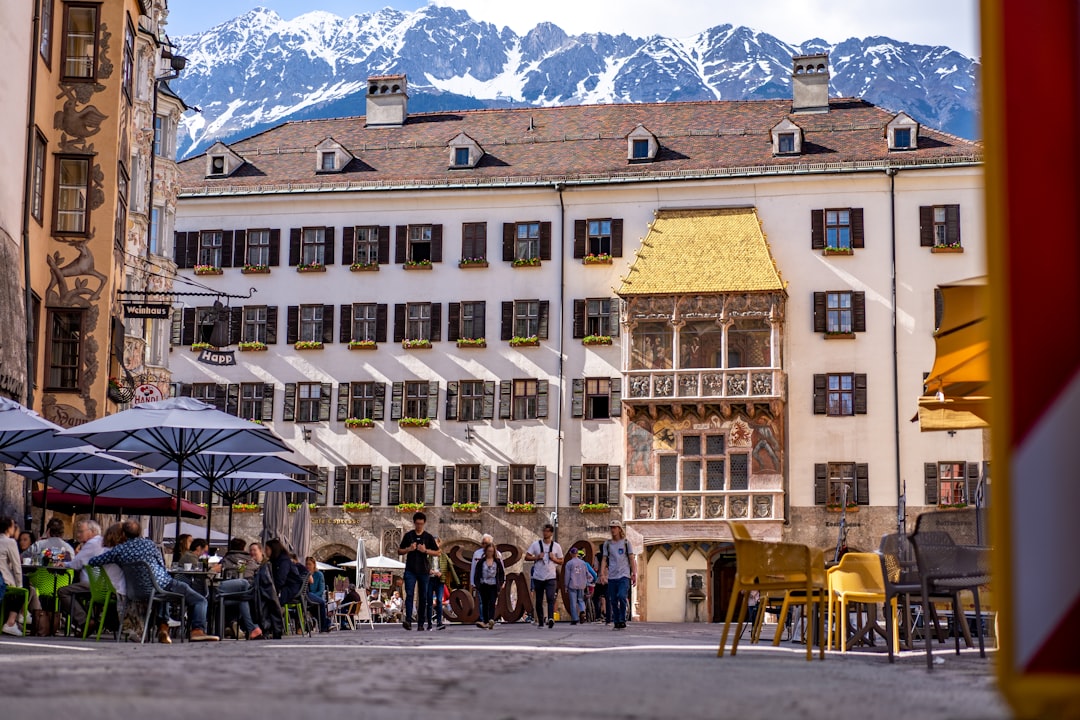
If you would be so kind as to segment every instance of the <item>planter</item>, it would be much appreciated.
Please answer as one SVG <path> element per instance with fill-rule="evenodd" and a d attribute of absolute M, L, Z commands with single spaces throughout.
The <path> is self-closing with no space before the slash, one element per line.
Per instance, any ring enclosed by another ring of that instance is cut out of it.
<path fill-rule="evenodd" d="M 234 513 L 256 513 L 261 511 L 261 507 L 253 504 L 235 504 L 231 507 Z"/>
<path fill-rule="evenodd" d="M 410 513 L 423 511 L 425 507 L 423 503 L 401 503 L 395 506 L 395 508 L 399 513 Z"/>
<path fill-rule="evenodd" d="M 827 512 L 836 513 L 841 513 L 843 510 L 843 508 L 839 506 L 827 505 L 826 508 Z M 847 513 L 856 513 L 860 510 L 858 505 L 852 505 L 847 507 Z"/>
<path fill-rule="evenodd" d="M 267 344 L 260 342 L 242 342 L 237 345 L 239 351 L 244 352 L 258 352 L 267 351 L 268 349 Z"/>
<path fill-rule="evenodd" d="M 828 333 L 828 332 L 823 335 L 826 340 L 848 340 L 855 339 L 855 332 L 840 332 Z"/>
<path fill-rule="evenodd" d="M 294 349 L 299 351 L 312 350 L 321 350 L 324 348 L 324 344 L 320 341 L 301 341 L 294 344 Z"/>
<path fill-rule="evenodd" d="M 370 263 L 366 264 L 354 263 L 349 268 L 351 272 L 372 272 L 379 271 L 379 263 Z"/>
<path fill-rule="evenodd" d="M 582 260 L 583 265 L 612 265 L 613 260 L 611 255 L 586 255 Z"/>
<path fill-rule="evenodd" d="M 241 268 L 241 273 L 247 275 L 256 274 L 270 274 L 270 268 L 267 266 L 245 266 Z"/>
<path fill-rule="evenodd" d="M 370 513 L 372 510 L 370 503 L 346 503 L 343 507 L 344 512 L 357 514 L 360 513 Z"/>
<path fill-rule="evenodd" d="M 540 267 L 541 263 L 540 258 L 530 258 L 528 259 L 516 259 L 512 261 L 512 266 L 516 268 L 535 267 Z"/>
<path fill-rule="evenodd" d="M 610 336 L 590 336 L 583 337 L 582 344 L 586 346 L 609 346 L 614 342 Z"/>
<path fill-rule="evenodd" d="M 416 349 L 431 349 L 432 345 L 431 340 L 404 340 L 401 342 L 403 349 L 409 350 Z"/>
<path fill-rule="evenodd" d="M 349 350 L 377 350 L 377 343 L 373 341 L 351 341 L 347 346 Z"/>
<path fill-rule="evenodd" d="M 374 420 L 367 418 L 349 418 L 344 421 L 345 427 L 352 429 L 369 429 L 375 426 Z"/>
<path fill-rule="evenodd" d="M 296 266 L 296 272 L 301 273 L 320 273 L 326 271 L 326 267 L 322 265 L 311 265 L 307 266 L 301 265 Z"/>
<path fill-rule="evenodd" d="M 960 246 L 935 246 L 931 247 L 931 254 L 959 254 L 964 252 L 964 248 Z"/>
<path fill-rule="evenodd" d="M 476 514 L 480 512 L 481 508 L 480 503 L 453 503 L 452 508 L 452 513 L 465 514 Z"/>
<path fill-rule="evenodd" d="M 433 270 L 433 265 L 429 262 L 427 263 L 418 263 L 414 264 L 410 263 L 405 263 L 403 267 L 406 270 Z"/>
<path fill-rule="evenodd" d="M 535 514 L 537 511 L 537 507 L 531 503 L 519 504 L 511 503 L 506 506 L 506 513 Z"/>
<path fill-rule="evenodd" d="M 579 511 L 584 514 L 605 514 L 609 512 L 611 508 L 607 503 L 597 503 L 595 504 L 582 504 L 578 506 Z"/>
<path fill-rule="evenodd" d="M 193 273 L 197 276 L 202 276 L 223 275 L 223 271 L 221 268 L 212 266 L 196 266 Z"/>
<path fill-rule="evenodd" d="M 530 337 L 526 338 L 522 337 L 514 337 L 509 342 L 510 347 L 537 347 L 540 343 L 538 338 L 534 337 Z"/>
<path fill-rule="evenodd" d="M 302 508 L 303 508 L 303 504 L 288 504 L 287 508 L 288 512 L 296 512 Z M 319 508 L 320 507 L 312 503 L 308 505 L 309 511 L 314 512 L 318 512 Z"/>
<path fill-rule="evenodd" d="M 429 428 L 431 423 L 430 418 L 402 418 L 397 421 L 400 428 Z"/>
<path fill-rule="evenodd" d="M 477 339 L 457 339 L 457 348 L 486 348 L 487 346 L 486 339 L 482 338 Z"/>
<path fill-rule="evenodd" d="M 490 266 L 486 259 L 464 259 L 458 262 L 458 267 L 463 269 L 474 268 L 486 268 Z"/>
<path fill-rule="evenodd" d="M 937 509 L 943 511 L 956 511 L 965 509 L 969 507 L 968 503 L 954 503 L 956 504 L 939 505 Z"/>
<path fill-rule="evenodd" d="M 110 401 L 117 404 L 121 404 L 129 402 L 134 396 L 134 390 L 117 386 L 109 385 L 107 389 L 107 396 Z"/>
<path fill-rule="evenodd" d="M 854 254 L 853 249 L 847 248 L 825 248 L 823 251 L 823 255 L 828 256 L 850 256 Z"/>
<path fill-rule="evenodd" d="M 213 349 L 211 345 L 207 343 L 193 343 L 190 347 L 190 352 L 200 352 L 204 350 L 208 350 Z"/>

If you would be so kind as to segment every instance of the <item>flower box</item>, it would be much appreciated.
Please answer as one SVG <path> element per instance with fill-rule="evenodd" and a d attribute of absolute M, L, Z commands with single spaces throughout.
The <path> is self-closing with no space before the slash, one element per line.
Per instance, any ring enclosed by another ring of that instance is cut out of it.
<path fill-rule="evenodd" d="M 487 348 L 486 338 L 459 338 L 457 341 L 457 347 L 462 348 Z"/>
<path fill-rule="evenodd" d="M 611 507 L 606 503 L 583 503 L 578 506 L 579 511 L 582 513 L 608 513 Z"/>
<path fill-rule="evenodd" d="M 829 512 L 839 513 L 843 511 L 843 507 L 838 504 L 827 504 L 825 509 Z M 847 507 L 847 513 L 854 513 L 858 512 L 859 508 L 858 504 L 849 504 Z"/>
<path fill-rule="evenodd" d="M 342 507 L 345 512 L 350 513 L 358 513 L 371 512 L 372 508 L 371 504 L 367 502 L 346 502 Z"/>
<path fill-rule="evenodd" d="M 471 502 L 462 503 L 456 502 L 452 504 L 452 512 L 457 513 L 479 513 L 481 509 L 480 503 L 469 503 Z"/>
<path fill-rule="evenodd" d="M 299 510 L 304 507 L 304 504 L 298 503 L 290 503 L 286 506 L 289 512 L 295 512 Z M 306 505 L 310 511 L 318 511 L 318 506 L 314 503 L 310 503 Z"/>
<path fill-rule="evenodd" d="M 432 345 L 431 341 L 426 339 L 406 339 L 401 342 L 403 348 L 408 350 L 413 349 L 430 349 Z"/>
<path fill-rule="evenodd" d="M 939 504 L 938 507 L 939 510 L 959 510 L 964 509 L 968 507 L 968 502 L 957 502 L 959 503 L 943 504 Z"/>
<path fill-rule="evenodd" d="M 416 418 L 404 417 L 398 420 L 399 427 L 429 428 L 432 421 L 428 418 Z"/>
<path fill-rule="evenodd" d="M 855 339 L 855 332 L 826 332 L 823 337 L 827 340 L 834 340 Z"/>
<path fill-rule="evenodd" d="M 823 252 L 823 255 L 828 256 L 834 256 L 853 255 L 854 253 L 853 249 L 849 248 L 830 247 L 826 247 Z"/>
<path fill-rule="evenodd" d="M 425 260 L 416 262 L 408 261 L 403 266 L 405 270 L 429 270 L 434 269 L 431 260 Z"/>
<path fill-rule="evenodd" d="M 610 336 L 589 335 L 582 339 L 582 344 L 586 346 L 593 346 L 612 345 L 613 341 Z"/>
<path fill-rule="evenodd" d="M 377 349 L 377 345 L 376 341 L 366 340 L 357 341 L 356 340 L 348 342 L 348 350 L 373 350 Z"/>
<path fill-rule="evenodd" d="M 193 272 L 198 276 L 220 275 L 224 274 L 222 268 L 209 265 L 196 265 Z"/>
<path fill-rule="evenodd" d="M 352 263 L 349 268 L 351 272 L 371 272 L 379 270 L 379 265 L 376 261 L 371 263 Z"/>
<path fill-rule="evenodd" d="M 611 265 L 613 261 L 611 254 L 587 254 L 582 259 L 582 263 L 585 265 Z"/>
<path fill-rule="evenodd" d="M 270 267 L 266 265 L 244 265 L 241 269 L 242 274 L 270 274 Z"/>
<path fill-rule="evenodd" d="M 263 425 L 264 421 L 260 418 L 249 418 L 248 421 L 259 425 Z"/>
<path fill-rule="evenodd" d="M 953 246 L 935 246 L 931 247 L 931 254 L 959 254 L 964 252 L 964 247 L 957 245 Z"/>
<path fill-rule="evenodd" d="M 537 336 L 525 337 L 514 336 L 509 342 L 510 347 L 535 347 L 540 345 L 539 340 Z"/>
<path fill-rule="evenodd" d="M 195 342 L 190 347 L 190 352 L 200 352 L 204 350 L 212 349 L 212 347 L 209 343 L 199 342 Z"/>
<path fill-rule="evenodd" d="M 308 273 L 325 272 L 326 268 L 325 265 L 314 263 L 312 264 L 301 264 L 296 266 L 296 271 L 299 273 Z"/>
<path fill-rule="evenodd" d="M 533 257 L 531 258 L 517 258 L 512 261 L 512 267 L 538 267 L 541 265 L 541 261 L 539 257 Z"/>
<path fill-rule="evenodd" d="M 370 418 L 354 418 L 350 417 L 345 420 L 344 423 L 347 428 L 374 428 L 374 421 Z"/>
<path fill-rule="evenodd" d="M 254 341 L 252 342 L 242 342 L 238 344 L 238 350 L 245 352 L 254 352 L 265 351 L 268 349 L 266 343 Z"/>
<path fill-rule="evenodd" d="M 422 511 L 425 507 L 424 503 L 400 503 L 395 506 L 398 513 L 409 513 Z"/>
<path fill-rule="evenodd" d="M 509 513 L 537 513 L 537 508 L 534 503 L 508 503 L 505 510 Z"/>
<path fill-rule="evenodd" d="M 259 512 L 261 508 L 258 504 L 246 503 L 235 503 L 232 507 L 233 512 L 238 513 L 250 513 Z"/>
<path fill-rule="evenodd" d="M 323 342 L 319 341 L 300 341 L 294 344 L 294 350 L 321 350 L 324 346 Z"/>
<path fill-rule="evenodd" d="M 459 261 L 458 266 L 460 268 L 485 268 L 489 267 L 489 263 L 486 258 L 464 258 Z"/>

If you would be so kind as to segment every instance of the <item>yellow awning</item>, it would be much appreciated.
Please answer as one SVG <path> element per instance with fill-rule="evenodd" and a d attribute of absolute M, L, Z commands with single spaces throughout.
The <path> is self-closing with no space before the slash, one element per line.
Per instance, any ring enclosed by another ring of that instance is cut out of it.
<path fill-rule="evenodd" d="M 951 431 L 967 429 L 989 428 L 990 397 L 979 396 L 940 400 L 936 397 L 920 397 L 918 416 L 921 431 Z"/>
<path fill-rule="evenodd" d="M 766 241 L 755 207 L 684 210 L 659 210 L 634 261 L 618 292 L 620 296 L 780 291 L 785 288 Z"/>
<path fill-rule="evenodd" d="M 950 391 L 950 386 L 960 383 L 988 384 L 990 379 L 989 356 L 989 331 L 986 319 L 986 309 L 988 305 L 988 293 L 985 278 L 974 279 L 940 286 L 943 305 L 943 314 L 940 326 L 935 335 L 935 363 L 925 382 L 928 392 L 941 392 L 948 396 L 956 395 Z"/>

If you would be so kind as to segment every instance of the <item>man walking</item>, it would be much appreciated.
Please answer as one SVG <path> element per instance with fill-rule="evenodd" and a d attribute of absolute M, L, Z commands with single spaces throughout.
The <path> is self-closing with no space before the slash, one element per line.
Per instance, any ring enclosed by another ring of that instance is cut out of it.
<path fill-rule="evenodd" d="M 535 597 L 535 608 L 538 627 L 544 627 L 546 621 L 547 628 L 553 628 L 557 585 L 557 567 L 563 564 L 563 552 L 561 546 L 553 540 L 554 528 L 552 524 L 546 524 L 543 529 L 543 538 L 533 542 L 528 548 L 525 559 L 533 562 L 532 575 Z M 545 596 L 547 600 L 546 615 L 544 601 Z"/>
<path fill-rule="evenodd" d="M 428 578 L 430 570 L 430 557 L 440 554 L 433 536 L 425 530 L 426 514 L 417 511 L 413 516 L 414 529 L 404 534 L 398 550 L 398 555 L 406 555 L 404 576 L 405 594 L 405 619 L 402 624 L 406 631 L 411 630 L 414 604 L 414 595 L 417 601 L 417 613 L 418 631 L 423 631 L 426 624 L 430 624 L 431 610 L 430 594 L 428 588 Z"/>
<path fill-rule="evenodd" d="M 636 585 L 637 573 L 636 561 L 620 521 L 614 520 L 610 525 L 612 538 L 604 542 L 600 577 L 600 581 L 608 586 L 608 604 L 611 610 L 615 630 L 626 629 L 630 586 Z"/>

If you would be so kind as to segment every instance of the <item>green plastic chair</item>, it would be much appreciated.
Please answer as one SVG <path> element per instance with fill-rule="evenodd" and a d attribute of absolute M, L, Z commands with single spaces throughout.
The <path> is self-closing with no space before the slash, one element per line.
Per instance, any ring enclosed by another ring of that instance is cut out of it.
<path fill-rule="evenodd" d="M 292 626 L 290 610 L 295 610 L 299 621 L 299 635 L 310 635 L 311 631 L 307 624 L 305 617 L 305 607 L 306 603 L 300 598 L 282 606 L 283 613 L 285 617 L 285 630 L 286 634 L 292 634 Z"/>
<path fill-rule="evenodd" d="M 42 568 L 36 568 L 26 576 L 28 584 L 36 590 L 44 610 L 46 600 L 52 600 L 54 614 L 60 611 L 58 593 L 60 589 L 72 584 L 74 572 L 70 570 L 60 573 L 53 572 Z M 70 634 L 70 617 L 67 617 L 65 634 Z"/>
<path fill-rule="evenodd" d="M 23 618 L 22 629 L 23 637 L 27 634 L 29 619 L 29 605 L 30 593 L 27 588 L 19 587 L 14 587 L 8 586 L 3 597 L 18 595 L 22 595 L 22 605 L 21 614 Z M 5 620 L 0 620 L 1 623 Z"/>
<path fill-rule="evenodd" d="M 99 642 L 110 606 L 116 607 L 119 616 L 117 604 L 118 597 L 109 577 L 102 566 L 86 566 L 85 570 L 89 578 L 90 592 L 90 601 L 87 610 L 87 621 L 84 626 L 83 639 L 86 639 L 95 606 L 99 606 L 98 628 L 95 640 Z"/>

